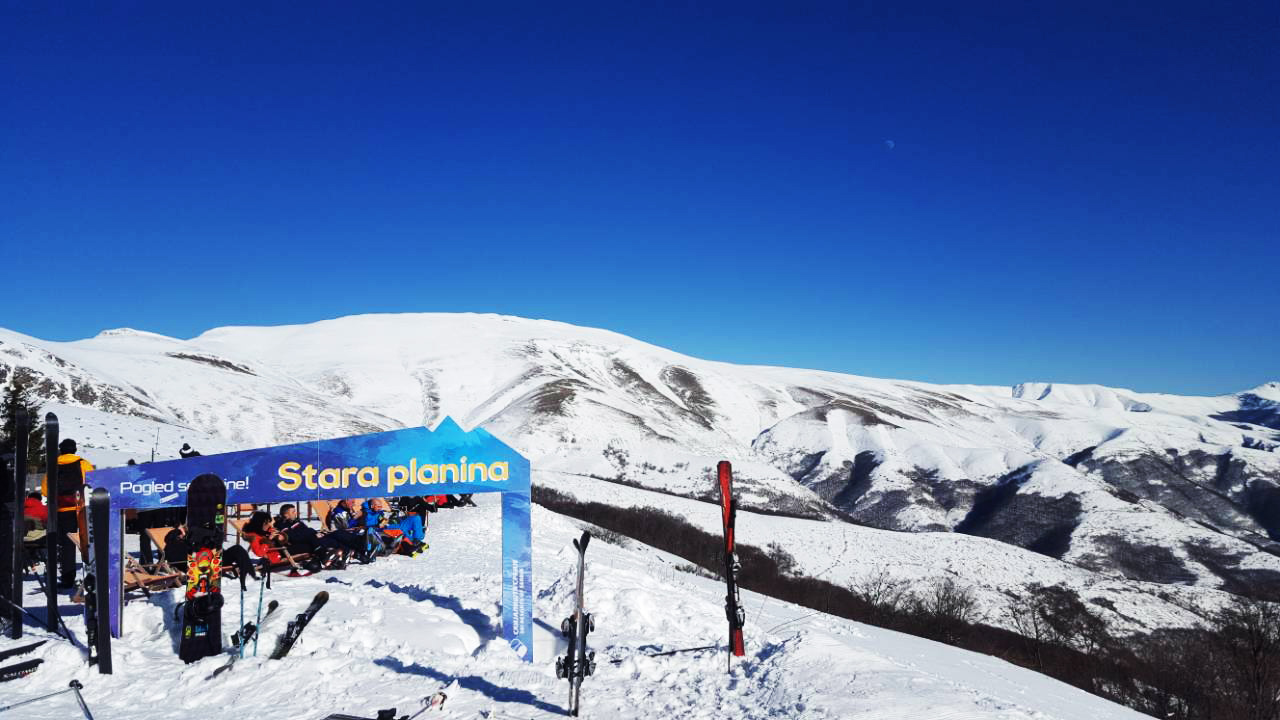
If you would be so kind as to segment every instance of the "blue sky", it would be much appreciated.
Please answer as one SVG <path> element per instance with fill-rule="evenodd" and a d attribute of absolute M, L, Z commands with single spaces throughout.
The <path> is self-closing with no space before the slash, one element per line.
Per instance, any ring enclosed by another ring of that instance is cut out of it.
<path fill-rule="evenodd" d="M 369 311 L 493 311 L 604 327 L 701 357 L 942 382 L 1090 382 L 1155 391 L 1222 394 L 1280 378 L 1280 10 L 1274 3 L 1014 3 L 701 5 L 393 3 L 377 11 L 352 4 L 78 7 L 6 2 L 0 15 L 0 266 L 10 280 L 0 291 L 0 325 L 48 339 L 74 339 L 124 325 L 187 338 L 218 325 L 294 323 Z"/>

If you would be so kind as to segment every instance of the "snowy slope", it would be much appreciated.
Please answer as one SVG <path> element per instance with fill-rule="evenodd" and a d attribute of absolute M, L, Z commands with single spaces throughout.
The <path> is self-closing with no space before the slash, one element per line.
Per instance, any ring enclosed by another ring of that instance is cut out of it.
<path fill-rule="evenodd" d="M 1079 594 L 1117 635 L 1197 625 L 1200 612 L 1220 609 L 1226 595 L 1203 587 L 1155 584 L 1129 580 L 1119 573 L 1098 572 L 1005 543 L 956 533 L 904 533 L 842 523 L 834 528 L 830 522 L 738 512 L 738 542 L 762 548 L 776 542 L 795 559 L 795 574 L 819 579 L 844 587 L 855 587 L 881 573 L 919 589 L 950 577 L 975 595 L 984 623 L 1017 632 L 1008 608 L 1033 583 L 1067 588 Z M 617 507 L 657 507 L 669 511 L 714 537 L 721 533 L 720 507 L 716 504 L 659 495 L 653 492 L 562 475 L 539 479 L 581 500 L 604 503 Z"/>
<path fill-rule="evenodd" d="M 238 719 L 248 717 L 320 718 L 333 711 L 372 716 L 377 709 L 395 706 L 403 713 L 417 711 L 417 700 L 444 688 L 449 696 L 443 711 L 422 718 L 562 718 L 568 684 L 555 680 L 553 656 L 563 650 L 553 630 L 572 605 L 574 553 L 571 541 L 581 530 L 562 517 L 535 508 L 536 664 L 520 663 L 500 639 L 497 502 L 482 496 L 480 509 L 446 511 L 433 516 L 429 552 L 421 558 L 382 558 L 372 565 L 298 579 L 278 578 L 266 597 L 280 601 L 286 613 L 297 613 L 321 589 L 332 597 L 287 659 L 248 658 L 217 679 L 205 679 L 226 658 L 211 658 L 186 667 L 176 656 L 172 609 L 178 591 L 128 604 L 123 638 L 114 645 L 115 675 L 101 676 L 88 669 L 79 650 L 54 640 L 33 655 L 47 660 L 36 674 L 4 685 L 3 701 L 14 702 L 63 689 L 73 676 L 85 683 L 84 698 L 98 720 Z M 1115 720 L 1146 717 L 1031 671 L 982 655 L 820 614 L 746 592 L 748 654 L 727 673 L 722 649 L 648 658 L 644 653 L 722 643 L 725 632 L 722 583 L 677 571 L 670 557 L 636 544 L 623 548 L 596 541 L 588 551 L 586 602 L 598 621 L 590 642 L 598 653 L 599 671 L 583 685 L 583 718 L 844 718 L 1006 720 Z M 62 720 L 78 716 L 72 697 L 66 695 L 16 710 L 24 720 Z M 224 626 L 235 626 L 241 608 L 237 592 L 224 609 Z M 82 640 L 83 622 L 73 616 L 69 627 Z M 0 650 L 17 644 L 0 638 Z M 266 644 L 276 635 L 268 625 Z"/>
<path fill-rule="evenodd" d="M 850 531 L 843 519 L 882 529 L 922 533 L 915 541 L 958 555 L 988 553 L 986 538 L 1019 548 L 1020 568 L 999 589 L 1016 593 L 1024 583 L 1079 572 L 1094 573 L 1091 583 L 1143 588 L 1153 583 L 1280 596 L 1280 383 L 1221 397 L 1180 397 L 1104 387 L 1031 382 L 1009 387 L 939 385 L 782 368 L 740 366 L 688 357 L 607 331 L 489 314 L 357 315 L 297 326 L 218 328 L 186 341 L 133 330 L 108 331 L 88 340 L 56 344 L 0 329 L 0 383 L 18 377 L 59 408 L 65 431 L 102 464 L 150 457 L 160 431 L 163 457 L 183 441 L 208 452 L 435 423 L 448 414 L 467 427 L 482 426 L 532 459 L 536 483 L 554 487 L 560 478 L 601 478 L 695 500 L 707 497 L 716 460 L 732 460 L 744 508 L 779 511 L 824 522 L 813 525 L 832 547 Z M 574 494 L 612 502 L 614 482 L 595 488 L 576 482 Z"/>

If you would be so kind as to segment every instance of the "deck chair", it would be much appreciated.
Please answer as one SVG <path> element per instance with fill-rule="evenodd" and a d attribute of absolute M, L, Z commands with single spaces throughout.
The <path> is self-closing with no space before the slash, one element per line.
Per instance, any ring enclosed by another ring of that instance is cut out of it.
<path fill-rule="evenodd" d="M 156 569 L 150 571 L 133 558 L 129 557 L 122 577 L 126 602 L 129 598 L 127 593 L 140 591 L 144 597 L 150 597 L 151 591 L 168 589 L 181 586 L 185 583 L 186 574 L 172 569 L 163 563 L 158 563 Z"/>
<path fill-rule="evenodd" d="M 164 562 L 145 567 L 132 557 L 127 557 L 126 568 L 122 575 L 123 590 L 126 596 L 131 592 L 140 591 L 146 596 L 153 590 L 175 587 L 182 584 L 185 574 L 172 569 Z M 79 550 L 85 550 L 78 532 L 71 532 L 66 535 Z M 78 593 L 73 596 L 73 602 L 82 603 L 84 598 Z"/>
<path fill-rule="evenodd" d="M 185 577 L 185 573 L 172 567 L 168 561 L 162 560 L 157 563 L 149 564 L 142 564 L 130 559 L 130 561 L 139 573 L 139 577 L 149 583 L 176 574 L 180 577 Z M 166 544 L 165 538 L 174 529 L 170 527 L 160 527 L 158 528 L 147 528 L 143 530 L 157 549 L 163 559 Z M 232 519 L 227 521 L 238 531 L 248 519 Z M 223 570 L 224 576 L 231 576 L 238 570 L 232 565 L 224 565 Z"/>
<path fill-rule="evenodd" d="M 148 528 L 144 530 L 147 535 L 153 544 L 162 556 L 165 548 L 165 537 L 174 529 L 171 527 L 161 527 L 157 528 Z"/>
<path fill-rule="evenodd" d="M 254 503 L 239 503 L 229 506 L 229 512 L 227 516 L 228 524 L 235 529 L 235 543 L 240 543 L 242 536 L 240 529 L 246 519 L 250 517 L 257 507 Z M 237 520 L 241 521 L 238 523 L 234 522 Z"/>
<path fill-rule="evenodd" d="M 311 509 L 315 514 L 324 528 L 328 528 L 328 517 L 334 505 L 333 502 L 325 500 L 312 500 L 310 504 Z"/>
<path fill-rule="evenodd" d="M 23 558 L 24 571 L 33 572 L 37 564 L 45 561 L 47 546 L 45 535 L 45 525 L 34 518 L 24 517 Z"/>

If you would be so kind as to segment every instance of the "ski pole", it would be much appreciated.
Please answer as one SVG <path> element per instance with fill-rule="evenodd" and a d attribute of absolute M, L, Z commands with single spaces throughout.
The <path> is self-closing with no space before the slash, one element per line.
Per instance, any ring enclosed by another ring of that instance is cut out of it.
<path fill-rule="evenodd" d="M 10 705 L 6 706 L 0 707 L 0 712 L 4 712 L 10 710 L 26 705 L 71 692 L 76 692 L 78 698 L 79 696 L 78 690 L 83 686 L 76 680 L 72 680 L 68 689 L 58 691 Z M 79 703 L 84 707 L 83 699 Z M 84 712 L 88 715 L 87 707 Z"/>
<path fill-rule="evenodd" d="M 264 563 L 264 577 L 260 585 L 260 595 L 257 616 L 257 620 L 256 627 L 261 627 L 261 615 L 263 598 L 266 585 L 269 583 L 270 571 L 269 567 Z M 253 654 L 255 658 L 257 654 L 259 632 L 255 631 Z M 243 656 L 243 639 L 241 645 L 241 656 Z"/>
<path fill-rule="evenodd" d="M 240 571 L 241 575 L 240 580 L 241 587 L 240 600 L 240 622 L 239 626 L 242 637 L 239 643 L 238 652 L 239 657 L 243 659 L 244 651 L 244 640 L 243 635 L 245 623 L 244 622 L 244 606 L 246 587 L 246 581 L 244 575 L 243 566 Z"/>
<path fill-rule="evenodd" d="M 52 630 L 55 634 L 59 634 L 74 645 L 78 645 L 62 618 L 60 613 L 54 612 L 57 619 L 57 625 L 63 629 L 60 634 L 55 626 Z M 36 577 L 41 589 L 42 594 L 47 594 L 47 590 L 44 578 L 37 573 Z M 30 612 L 26 613 L 30 616 Z"/>
<path fill-rule="evenodd" d="M 30 611 L 23 607 L 19 606 L 7 597 L 0 593 L 0 600 L 3 600 L 11 606 L 19 610 L 30 619 L 35 622 L 38 627 L 43 627 L 44 623 L 37 617 L 33 615 Z M 74 645 L 77 643 L 68 635 L 55 630 L 55 635 L 70 642 Z"/>
<path fill-rule="evenodd" d="M 74 693 L 82 711 L 85 716 L 86 720 L 94 720 L 84 700 L 79 691 L 83 687 L 77 680 L 72 680 L 70 684 L 70 689 Z"/>

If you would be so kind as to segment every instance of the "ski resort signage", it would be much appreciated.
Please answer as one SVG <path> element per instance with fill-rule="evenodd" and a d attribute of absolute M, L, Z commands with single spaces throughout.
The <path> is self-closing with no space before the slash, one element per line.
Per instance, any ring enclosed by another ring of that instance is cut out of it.
<path fill-rule="evenodd" d="M 436 429 L 416 428 L 91 471 L 86 483 L 95 488 L 105 488 L 110 494 L 110 557 L 107 588 L 112 636 L 120 637 L 122 606 L 122 511 L 186 506 L 186 493 L 193 479 L 208 472 L 225 480 L 227 507 L 239 503 L 298 503 L 312 500 L 502 492 L 502 617 L 505 639 L 523 660 L 532 662 L 532 551 L 530 517 L 530 465 L 528 460 L 481 428 L 464 432 L 451 418 L 445 418 Z"/>

